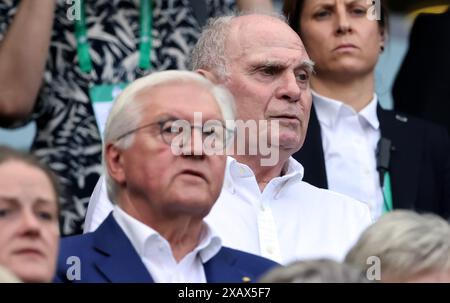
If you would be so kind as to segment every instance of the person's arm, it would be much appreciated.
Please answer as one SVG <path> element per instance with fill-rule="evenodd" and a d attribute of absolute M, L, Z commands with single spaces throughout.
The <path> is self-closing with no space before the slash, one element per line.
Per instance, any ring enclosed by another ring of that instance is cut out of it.
<path fill-rule="evenodd" d="M 237 5 L 240 11 L 250 11 L 255 10 L 267 12 L 271 12 L 274 11 L 272 0 L 236 0 Z"/>
<path fill-rule="evenodd" d="M 32 112 L 38 92 L 42 83 L 43 75 L 48 53 L 54 16 L 55 4 L 55 0 L 21 0 L 15 16 L 4 38 L 0 43 L 0 120 L 7 121 L 18 121 L 24 119 Z"/>

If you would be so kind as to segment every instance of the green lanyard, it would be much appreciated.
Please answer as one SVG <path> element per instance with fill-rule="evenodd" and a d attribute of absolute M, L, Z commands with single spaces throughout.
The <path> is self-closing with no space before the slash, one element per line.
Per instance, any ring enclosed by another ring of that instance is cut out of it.
<path fill-rule="evenodd" d="M 383 207 L 383 213 L 386 213 L 392 211 L 393 209 L 392 195 L 391 184 L 390 176 L 389 172 L 385 172 L 384 175 L 383 189 L 382 187 L 383 193 L 384 202 Z"/>
<path fill-rule="evenodd" d="M 152 44 L 152 38 L 151 34 L 152 30 L 152 0 L 140 0 L 140 24 L 139 49 L 140 55 L 138 67 L 143 70 L 147 70 L 151 68 L 150 59 Z M 75 33 L 77 44 L 77 52 L 80 68 L 84 73 L 90 73 L 92 69 L 92 61 L 89 52 L 89 46 L 87 34 L 86 16 L 85 7 L 85 0 L 79 0 L 80 2 L 81 11 L 79 20 L 75 20 Z"/>

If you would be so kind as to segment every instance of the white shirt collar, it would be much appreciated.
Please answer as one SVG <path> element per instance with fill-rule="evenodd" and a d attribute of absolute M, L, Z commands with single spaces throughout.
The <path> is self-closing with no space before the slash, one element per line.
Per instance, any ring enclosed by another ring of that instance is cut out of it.
<path fill-rule="evenodd" d="M 378 99 L 376 94 L 374 94 L 374 96 L 370 103 L 359 112 L 359 115 L 364 118 L 373 129 L 378 130 L 380 125 L 377 113 Z"/>
<path fill-rule="evenodd" d="M 114 205 L 113 216 L 128 238 L 140 257 L 146 255 L 146 248 L 150 247 L 159 243 L 164 242 L 170 247 L 166 239 L 165 239 L 155 230 L 136 219 L 125 212 L 118 205 Z M 204 228 L 199 243 L 193 252 L 198 253 L 202 263 L 206 263 L 219 252 L 222 246 L 222 242 L 220 238 L 207 222 L 204 221 Z"/>
<path fill-rule="evenodd" d="M 319 121 L 329 127 L 333 127 L 338 119 L 342 109 L 344 108 L 358 115 L 364 119 L 373 129 L 378 130 L 379 128 L 379 122 L 377 114 L 377 109 L 378 99 L 375 93 L 373 97 L 369 104 L 365 107 L 358 113 L 357 113 L 349 106 L 340 101 L 330 98 L 321 95 L 314 91 L 312 91 L 313 98 L 315 107 Z"/>
<path fill-rule="evenodd" d="M 297 161 L 292 157 L 290 157 L 284 168 L 288 167 L 284 170 L 284 174 L 281 178 L 295 178 L 299 180 L 297 181 L 302 181 L 304 174 L 304 167 Z"/>
<path fill-rule="evenodd" d="M 225 187 L 234 192 L 233 183 L 241 178 L 255 178 L 255 175 L 251 168 L 245 164 L 239 162 L 232 157 L 228 156 L 227 159 L 227 164 L 225 174 Z M 304 167 L 297 161 L 291 156 L 286 163 L 283 170 L 284 174 L 271 180 L 271 182 L 277 183 L 282 187 L 287 181 L 292 182 L 297 182 L 301 181 L 304 175 Z"/>

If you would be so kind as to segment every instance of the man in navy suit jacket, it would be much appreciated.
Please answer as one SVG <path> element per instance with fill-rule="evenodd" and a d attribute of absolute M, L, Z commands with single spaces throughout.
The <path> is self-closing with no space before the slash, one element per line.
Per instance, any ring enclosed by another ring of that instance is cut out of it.
<path fill-rule="evenodd" d="M 229 92 L 196 73 L 181 71 L 166 71 L 152 74 L 136 81 L 126 88 L 112 106 L 105 128 L 103 158 L 106 171 L 108 197 L 116 204 L 113 211 L 94 233 L 62 239 L 56 281 L 65 282 L 248 282 L 256 279 L 277 264 L 260 257 L 221 246 L 221 240 L 203 219 L 209 212 L 220 193 L 223 181 L 226 162 L 225 150 L 229 132 L 224 121 L 234 120 L 233 99 Z"/>
<path fill-rule="evenodd" d="M 101 226 L 94 232 L 79 236 L 74 236 L 62 240 L 56 282 L 89 282 L 100 283 L 104 282 L 123 283 L 131 282 L 138 283 L 154 282 L 152 276 L 146 269 L 141 259 L 129 240 L 110 214 Z M 230 248 L 222 247 L 216 255 L 203 265 L 207 283 L 223 283 L 248 282 L 255 281 L 270 268 L 277 264 L 266 259 Z M 78 272 L 81 279 L 77 280 Z M 76 256 L 80 259 L 75 259 L 72 256 Z M 79 263 L 80 267 L 76 267 Z"/>

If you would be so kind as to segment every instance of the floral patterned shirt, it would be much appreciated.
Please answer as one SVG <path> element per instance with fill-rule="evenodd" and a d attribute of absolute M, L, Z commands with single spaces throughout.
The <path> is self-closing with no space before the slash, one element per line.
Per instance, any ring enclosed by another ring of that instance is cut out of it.
<path fill-rule="evenodd" d="M 137 69 L 139 54 L 138 48 L 139 30 L 139 0 L 86 0 L 86 16 L 93 69 L 90 74 L 83 73 L 79 68 L 73 22 L 67 16 L 68 9 L 73 6 L 73 1 L 57 0 L 54 25 L 48 59 L 42 87 L 36 101 L 33 114 L 30 118 L 36 121 L 37 133 L 32 146 L 32 151 L 57 174 L 62 188 L 60 200 L 61 206 L 61 230 L 63 235 L 81 233 L 88 201 L 99 176 L 102 172 L 101 159 L 101 140 L 88 93 L 90 85 L 105 83 L 130 82 L 145 74 Z M 189 55 L 200 33 L 200 27 L 188 0 L 153 0 L 153 25 L 152 32 L 151 71 L 174 69 L 187 69 Z M 2 40 L 13 20 L 19 0 L 0 0 L 0 41 Z M 233 0 L 205 0 L 209 17 L 230 13 L 235 7 Z"/>

